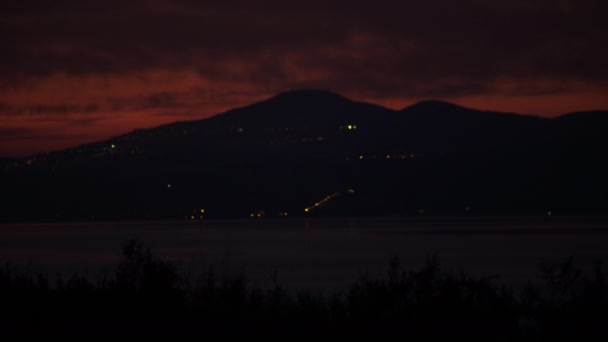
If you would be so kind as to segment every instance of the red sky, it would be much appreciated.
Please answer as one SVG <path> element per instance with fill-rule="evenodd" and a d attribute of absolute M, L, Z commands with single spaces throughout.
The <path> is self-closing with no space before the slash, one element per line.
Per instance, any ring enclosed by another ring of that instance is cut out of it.
<path fill-rule="evenodd" d="M 355 100 L 374 102 L 397 110 L 421 100 L 439 99 L 475 108 L 523 113 L 550 117 L 581 110 L 608 109 L 608 3 L 600 0 L 496 0 L 336 1 L 154 0 L 148 1 L 4 0 L 0 12 L 0 36 L 3 46 L 0 56 L 0 156 L 24 157 L 36 153 L 103 139 L 137 129 L 176 121 L 204 118 L 229 109 L 262 100 L 282 91 L 309 88 L 332 90 Z"/>

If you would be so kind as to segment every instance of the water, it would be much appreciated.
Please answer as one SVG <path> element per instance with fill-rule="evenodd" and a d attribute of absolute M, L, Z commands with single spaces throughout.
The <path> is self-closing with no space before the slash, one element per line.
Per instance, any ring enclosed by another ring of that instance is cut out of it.
<path fill-rule="evenodd" d="M 8 262 L 14 266 L 42 272 L 84 273 L 94 277 L 104 273 L 110 274 L 121 259 L 121 248 L 128 239 L 138 238 L 158 256 L 171 260 L 183 271 L 199 272 L 213 265 L 217 271 L 244 272 L 253 285 L 269 286 L 275 271 L 280 283 L 288 288 L 331 289 L 343 288 L 364 274 L 381 277 L 386 274 L 389 256 L 398 256 L 406 269 L 418 269 L 423 265 L 428 254 L 436 254 L 443 269 L 462 270 L 473 275 L 499 276 L 498 281 L 508 283 L 518 283 L 538 277 L 541 264 L 559 262 L 571 257 L 579 264 L 586 267 L 598 260 L 608 264 L 608 220 L 553 218 L 536 219 L 516 218 L 485 218 L 481 219 L 320 219 L 212 221 L 186 222 L 71 223 L 51 224 L 0 224 L 0 262 Z"/>

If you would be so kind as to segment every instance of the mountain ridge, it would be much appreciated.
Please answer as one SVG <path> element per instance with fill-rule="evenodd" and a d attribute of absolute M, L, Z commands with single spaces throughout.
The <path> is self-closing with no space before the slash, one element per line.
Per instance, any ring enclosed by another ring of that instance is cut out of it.
<path fill-rule="evenodd" d="M 349 120 L 349 115 L 361 120 L 360 108 L 364 108 L 364 115 L 376 115 L 381 116 L 380 120 L 393 120 L 390 115 L 434 116 L 438 119 L 449 119 L 450 121 L 461 118 L 456 115 L 467 115 L 475 119 L 487 120 L 499 116 L 503 118 L 522 118 L 539 121 L 596 120 L 604 123 L 608 118 L 608 110 L 599 110 L 568 113 L 552 118 L 545 118 L 533 115 L 527 115 L 516 113 L 474 109 L 449 102 L 438 100 L 424 100 L 398 110 L 395 110 L 372 103 L 354 101 L 342 95 L 328 90 L 308 89 L 302 89 L 282 92 L 262 101 L 241 107 L 231 109 L 207 118 L 173 122 L 146 129 L 138 129 L 106 139 L 94 142 L 59 150 L 39 153 L 26 158 L 2 158 L 6 160 L 16 159 L 20 160 L 58 152 L 67 151 L 84 146 L 109 142 L 129 135 L 165 129 L 178 126 L 197 125 L 216 121 L 224 124 L 231 120 L 239 120 L 233 124 L 261 126 L 268 126 L 273 120 L 275 125 L 290 123 L 295 124 L 312 123 L 316 120 L 325 120 L 324 116 L 314 110 L 330 103 L 331 107 L 328 111 L 339 110 L 341 116 L 335 119 L 330 123 L 335 125 L 339 120 Z M 309 115 L 308 117 L 294 118 L 294 115 Z M 258 111 L 265 111 L 262 115 Z M 253 113 L 259 115 L 254 118 Z M 289 111 L 293 112 L 285 115 Z"/>
<path fill-rule="evenodd" d="M 603 158 L 608 141 L 605 123 L 608 113 L 600 111 L 569 115 L 556 119 L 475 110 L 443 102 L 423 102 L 399 111 L 355 101 L 331 93 L 310 91 L 281 94 L 262 102 L 231 110 L 207 119 L 180 122 L 132 132 L 106 140 L 56 152 L 0 163 L 0 187 L 10 194 L 10 201 L 0 208 L 0 221 L 39 220 L 112 220 L 228 218 L 273 217 L 345 216 L 493 215 L 559 215 L 608 214 L 608 165 Z"/>

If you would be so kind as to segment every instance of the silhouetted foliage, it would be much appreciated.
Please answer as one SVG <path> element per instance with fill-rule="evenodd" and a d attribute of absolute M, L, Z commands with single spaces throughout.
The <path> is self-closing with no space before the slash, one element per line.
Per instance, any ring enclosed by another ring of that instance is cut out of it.
<path fill-rule="evenodd" d="M 120 337 L 176 337 L 199 336 L 247 337 L 258 336 L 296 338 L 321 336 L 362 338 L 400 337 L 414 339 L 449 338 L 466 338 L 470 340 L 552 340 L 608 337 L 605 326 L 608 321 L 608 308 L 606 274 L 604 267 L 597 263 L 588 277 L 571 259 L 542 267 L 541 281 L 529 284 L 521 291 L 501 287 L 491 278 L 470 276 L 465 273 L 442 270 L 436 256 L 429 256 L 425 265 L 417 271 L 403 270 L 397 257 L 390 257 L 386 278 L 363 276 L 347 289 L 329 294 L 311 291 L 292 292 L 284 289 L 273 275 L 274 283 L 270 288 L 252 287 L 244 274 L 217 274 L 214 267 L 188 277 L 181 276 L 171 263 L 155 257 L 140 241 L 132 240 L 125 245 L 123 251 L 124 258 L 117 266 L 114 275 L 95 280 L 77 273 L 67 278 L 58 274 L 52 282 L 46 274 L 35 274 L 27 270 L 18 270 L 8 265 L 0 269 L 0 326 L 3 336 L 39 337 L 43 336 Z"/>
<path fill-rule="evenodd" d="M 132 290 L 138 293 L 147 292 L 171 291 L 176 289 L 179 277 L 174 267 L 168 262 L 153 257 L 152 253 L 149 249 L 145 249 L 141 241 L 131 240 L 123 247 L 123 254 L 125 258 L 118 266 L 116 274 L 116 279 L 118 287 Z"/>

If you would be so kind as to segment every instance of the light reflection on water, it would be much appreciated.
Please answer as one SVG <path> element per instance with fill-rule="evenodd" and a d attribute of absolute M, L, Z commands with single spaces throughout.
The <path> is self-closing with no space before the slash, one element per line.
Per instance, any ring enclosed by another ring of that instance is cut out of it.
<path fill-rule="evenodd" d="M 198 272 L 213 264 L 217 270 L 228 269 L 233 272 L 244 271 L 254 285 L 268 286 L 276 270 L 280 284 L 290 288 L 339 288 L 350 284 L 361 275 L 382 276 L 386 273 L 389 256 L 398 256 L 406 269 L 418 269 L 423 265 L 427 255 L 436 253 L 443 268 L 463 271 L 475 275 L 497 275 L 501 281 L 512 283 L 534 278 L 539 274 L 539 264 L 562 261 L 571 256 L 582 266 L 590 265 L 596 259 L 608 263 L 608 220 L 588 219 L 564 219 L 483 218 L 479 219 L 337 219 L 227 220 L 192 222 L 65 223 L 59 224 L 0 224 L 0 262 L 7 262 L 18 267 L 29 267 L 32 271 L 55 272 L 86 272 L 90 275 L 112 272 L 114 266 L 121 258 L 121 247 L 129 238 L 139 239 L 157 255 L 174 261 L 182 270 Z"/>

